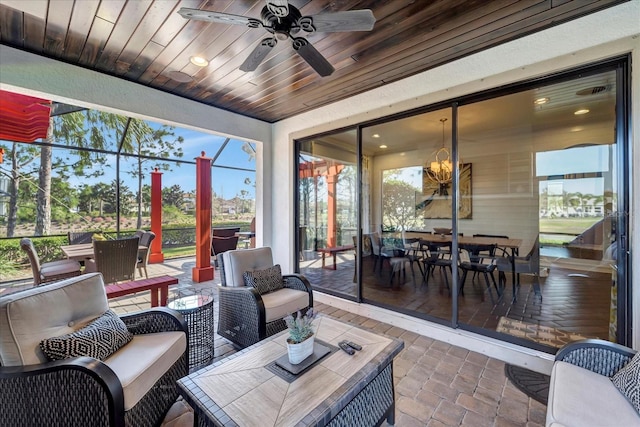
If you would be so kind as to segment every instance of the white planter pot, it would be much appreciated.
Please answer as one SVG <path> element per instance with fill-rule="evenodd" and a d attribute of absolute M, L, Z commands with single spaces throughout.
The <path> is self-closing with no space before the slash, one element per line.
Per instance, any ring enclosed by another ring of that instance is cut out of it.
<path fill-rule="evenodd" d="M 292 344 L 287 342 L 288 356 L 289 362 L 294 365 L 299 364 L 308 357 L 313 354 L 314 348 L 314 335 L 313 335 L 300 343 Z"/>

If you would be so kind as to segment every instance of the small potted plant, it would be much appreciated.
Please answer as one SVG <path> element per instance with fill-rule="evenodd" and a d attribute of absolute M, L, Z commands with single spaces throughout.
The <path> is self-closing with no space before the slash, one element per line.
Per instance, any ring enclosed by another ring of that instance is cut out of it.
<path fill-rule="evenodd" d="M 289 362 L 294 365 L 300 363 L 309 356 L 313 354 L 314 348 L 314 332 L 312 327 L 312 323 L 316 316 L 316 314 L 311 307 L 303 317 L 299 311 L 294 315 L 289 315 L 284 318 L 289 331 L 289 338 L 287 338 L 287 346 Z"/>

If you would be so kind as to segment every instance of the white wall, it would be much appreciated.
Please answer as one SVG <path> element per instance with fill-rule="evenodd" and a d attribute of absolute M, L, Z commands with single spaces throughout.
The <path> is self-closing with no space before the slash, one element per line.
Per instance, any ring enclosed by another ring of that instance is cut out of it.
<path fill-rule="evenodd" d="M 15 49 L 0 44 L 0 89 L 40 97 L 83 107 L 124 114 L 134 117 L 250 141 L 257 143 L 256 169 L 256 200 L 257 244 L 261 245 L 265 241 L 270 242 L 271 230 L 271 147 L 271 124 L 249 118 L 127 81 Z M 208 156 L 215 154 L 212 149 Z"/>
<path fill-rule="evenodd" d="M 273 131 L 273 150 L 281 167 L 277 167 L 274 158 L 273 229 L 281 231 L 273 236 L 274 256 L 286 271 L 291 270 L 294 262 L 294 221 L 293 200 L 294 195 L 293 140 L 418 107 L 515 82 L 560 71 L 623 54 L 631 53 L 633 64 L 632 112 L 640 110 L 640 1 L 632 1 L 613 7 L 462 59 L 348 99 L 275 123 Z M 640 273 L 632 277 L 633 289 L 635 347 L 640 346 Z M 639 219 L 640 197 L 632 197 L 631 241 L 640 241 Z M 633 147 L 640 147 L 640 120 L 634 120 L 631 128 Z M 640 149 L 632 152 L 633 164 L 640 164 Z M 634 265 L 640 265 L 640 250 L 632 252 Z M 637 181 L 635 169 L 632 184 Z M 286 191 L 282 183 L 288 183 Z M 635 194 L 633 187 L 630 194 Z"/>

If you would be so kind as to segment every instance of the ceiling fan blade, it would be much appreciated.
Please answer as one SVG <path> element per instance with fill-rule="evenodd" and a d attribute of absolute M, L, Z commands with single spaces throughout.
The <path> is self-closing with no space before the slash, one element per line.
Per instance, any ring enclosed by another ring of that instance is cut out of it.
<path fill-rule="evenodd" d="M 187 8 L 182 8 L 177 12 L 186 19 L 190 19 L 218 23 L 238 25 L 244 25 L 252 27 L 256 27 L 255 22 L 262 24 L 258 20 L 244 16 L 210 11 Z"/>
<path fill-rule="evenodd" d="M 301 18 L 301 29 L 310 32 L 304 25 L 304 21 L 309 18 L 312 20 L 311 24 L 315 31 L 320 32 L 333 32 L 356 31 L 369 31 L 373 29 L 376 19 L 370 9 L 363 9 L 361 10 L 356 10 L 319 14 Z"/>
<path fill-rule="evenodd" d="M 293 48 L 319 75 L 323 77 L 331 75 L 335 68 L 304 38 L 293 38 Z"/>
<path fill-rule="evenodd" d="M 277 17 L 282 18 L 286 17 L 289 13 L 288 0 L 267 0 L 267 8 L 273 15 Z"/>
<path fill-rule="evenodd" d="M 274 47 L 275 47 L 278 41 L 274 38 L 265 38 L 256 47 L 246 59 L 243 63 L 239 68 L 242 71 L 248 72 L 249 71 L 254 71 L 260 64 Z"/>

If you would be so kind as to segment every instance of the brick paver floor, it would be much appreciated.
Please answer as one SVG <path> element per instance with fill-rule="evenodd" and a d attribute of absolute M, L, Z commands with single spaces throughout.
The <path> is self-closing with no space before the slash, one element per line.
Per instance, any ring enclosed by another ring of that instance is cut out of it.
<path fill-rule="evenodd" d="M 402 339 L 406 345 L 394 362 L 394 378 L 396 398 L 396 426 L 402 427 L 425 426 L 471 426 L 475 427 L 492 426 L 543 426 L 545 421 L 546 406 L 527 396 L 513 386 L 504 374 L 504 362 L 384 323 L 316 302 L 316 310 L 327 315 Z M 214 317 L 217 321 L 217 300 L 218 270 L 214 281 L 196 284 L 191 281 L 191 269 L 194 265 L 193 257 L 168 261 L 160 265 L 149 265 L 149 276 L 168 274 L 178 276 L 180 283 L 171 289 L 170 299 L 180 295 L 187 295 L 196 292 L 212 292 L 216 300 Z M 110 300 L 111 307 L 118 313 L 136 311 L 151 307 L 148 292 L 137 295 Z M 237 351 L 229 342 L 216 334 L 214 340 L 216 361 Z"/>

